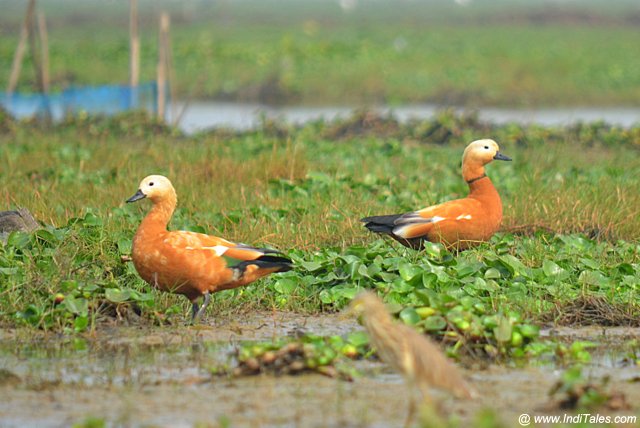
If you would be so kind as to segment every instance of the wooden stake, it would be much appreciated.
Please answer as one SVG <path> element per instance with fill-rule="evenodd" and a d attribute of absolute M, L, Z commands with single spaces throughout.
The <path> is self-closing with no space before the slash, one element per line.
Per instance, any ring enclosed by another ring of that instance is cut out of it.
<path fill-rule="evenodd" d="M 38 16 L 38 26 L 40 38 L 41 48 L 42 81 L 41 82 L 42 87 L 44 95 L 48 95 L 50 88 L 49 56 L 48 41 L 48 35 L 45 17 L 43 13 L 39 11 Z"/>
<path fill-rule="evenodd" d="M 177 109 L 175 87 L 174 83 L 175 81 L 171 43 L 170 30 L 170 15 L 167 15 L 167 29 L 164 42 L 165 46 L 166 60 L 167 80 L 168 91 L 170 95 L 171 115 L 172 120 L 175 126 L 175 121 L 177 117 Z"/>
<path fill-rule="evenodd" d="M 42 93 L 44 92 L 43 83 L 43 77 L 41 59 L 41 55 L 39 55 L 40 50 L 38 49 L 37 26 L 34 11 L 32 11 L 29 22 L 28 27 L 28 38 L 32 61 L 34 66 L 34 70 L 36 78 L 36 82 L 40 92 Z"/>
<path fill-rule="evenodd" d="M 130 0 L 130 86 L 135 89 L 139 84 L 140 58 L 140 42 L 138 30 L 138 15 L 137 0 Z"/>
<path fill-rule="evenodd" d="M 29 25 L 32 19 L 35 8 L 35 0 L 29 0 L 23 24 L 21 28 L 20 37 L 13 60 L 11 72 L 7 88 L 7 95 L 9 96 L 14 92 L 18 82 L 27 41 L 29 30 Z"/>
<path fill-rule="evenodd" d="M 168 52 L 168 47 L 167 45 L 170 21 L 168 13 L 162 11 L 160 18 L 159 45 L 159 58 L 157 68 L 158 106 L 158 119 L 165 120 L 166 102 L 167 70 L 167 64 L 168 60 L 167 56 Z"/>

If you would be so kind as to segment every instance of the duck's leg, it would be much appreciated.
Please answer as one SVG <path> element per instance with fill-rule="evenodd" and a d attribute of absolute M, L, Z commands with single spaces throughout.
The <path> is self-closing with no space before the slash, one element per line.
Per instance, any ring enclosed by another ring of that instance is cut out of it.
<path fill-rule="evenodd" d="M 191 323 L 194 324 L 199 320 L 206 310 L 210 302 L 211 298 L 210 292 L 206 291 L 203 296 L 203 301 L 202 305 L 198 305 L 197 301 L 192 301 L 192 314 Z"/>

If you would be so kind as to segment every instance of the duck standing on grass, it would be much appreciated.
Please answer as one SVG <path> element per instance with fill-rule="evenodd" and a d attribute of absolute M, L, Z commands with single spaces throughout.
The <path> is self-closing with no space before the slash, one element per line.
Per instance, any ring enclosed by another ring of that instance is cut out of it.
<path fill-rule="evenodd" d="M 146 198 L 152 201 L 153 207 L 140 224 L 133 240 L 132 251 L 132 259 L 137 272 L 146 282 L 160 290 L 185 295 L 192 303 L 192 322 L 200 318 L 210 301 L 210 293 L 243 286 L 271 273 L 288 271 L 292 269 L 291 261 L 276 251 L 268 249 L 251 247 L 243 244 L 237 244 L 218 237 L 187 231 L 168 231 L 167 226 L 177 205 L 177 194 L 168 178 L 158 175 L 152 175 L 142 179 L 138 191 L 126 202 L 133 202 Z M 205 299 L 200 307 L 196 301 L 203 295 Z"/>
<path fill-rule="evenodd" d="M 420 249 L 425 241 L 443 243 L 447 248 L 465 249 L 478 243 L 486 241 L 499 229 L 502 219 L 502 203 L 498 193 L 485 171 L 485 165 L 495 160 L 512 161 L 509 157 L 500 153 L 498 144 L 489 138 L 471 142 L 465 149 L 462 160 L 462 176 L 469 186 L 470 192 L 467 197 L 442 203 L 409 213 L 367 217 L 362 219 L 366 227 L 373 232 L 387 234 L 402 244 L 415 249 Z"/>
<path fill-rule="evenodd" d="M 387 311 L 383 302 L 372 292 L 364 291 L 357 295 L 350 304 L 350 310 L 357 315 L 361 315 L 363 323 L 373 346 L 376 350 L 381 360 L 402 374 L 411 388 L 417 387 L 421 393 L 425 404 L 432 405 L 429 389 L 435 387 L 448 391 L 459 398 L 470 399 L 476 395 L 474 390 L 466 383 L 457 367 L 449 361 L 442 351 L 426 336 L 405 325 L 394 322 Z M 412 390 L 407 419 L 405 426 L 409 426 L 415 411 L 415 403 Z"/>

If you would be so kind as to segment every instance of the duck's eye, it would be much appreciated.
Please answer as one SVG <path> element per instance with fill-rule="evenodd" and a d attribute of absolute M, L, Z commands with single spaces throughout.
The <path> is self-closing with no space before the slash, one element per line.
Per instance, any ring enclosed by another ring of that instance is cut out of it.
<path fill-rule="evenodd" d="M 154 182 L 150 182 L 149 185 L 150 186 L 154 186 Z"/>
<path fill-rule="evenodd" d="M 483 148 L 488 150 L 489 148 L 489 146 L 483 146 L 485 147 Z"/>

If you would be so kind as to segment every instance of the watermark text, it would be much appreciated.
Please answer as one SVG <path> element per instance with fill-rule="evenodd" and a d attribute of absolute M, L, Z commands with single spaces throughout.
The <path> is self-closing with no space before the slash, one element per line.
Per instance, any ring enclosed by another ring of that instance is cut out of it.
<path fill-rule="evenodd" d="M 633 415 L 605 415 L 589 413 L 552 415 L 531 415 L 524 413 L 519 416 L 518 421 L 521 426 L 528 426 L 532 423 L 537 424 L 583 424 L 587 423 L 594 424 L 633 424 L 637 422 L 637 416 Z"/>

